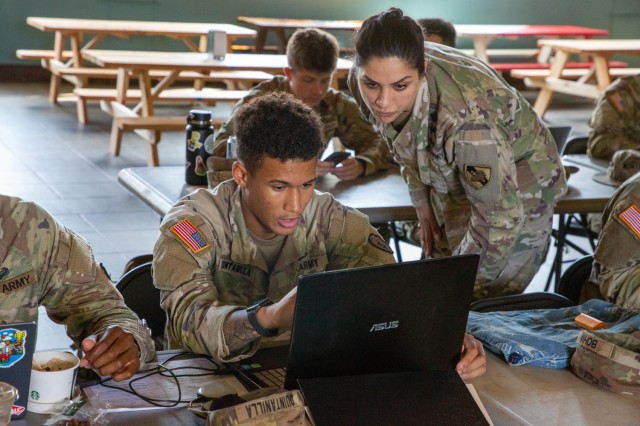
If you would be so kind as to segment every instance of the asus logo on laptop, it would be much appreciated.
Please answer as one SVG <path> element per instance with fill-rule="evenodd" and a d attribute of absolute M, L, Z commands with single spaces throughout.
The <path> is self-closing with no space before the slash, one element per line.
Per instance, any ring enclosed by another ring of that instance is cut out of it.
<path fill-rule="evenodd" d="M 371 327 L 370 332 L 374 332 L 397 328 L 399 327 L 399 321 L 395 320 L 397 321 L 392 321 L 379 323 L 375 324 Z"/>

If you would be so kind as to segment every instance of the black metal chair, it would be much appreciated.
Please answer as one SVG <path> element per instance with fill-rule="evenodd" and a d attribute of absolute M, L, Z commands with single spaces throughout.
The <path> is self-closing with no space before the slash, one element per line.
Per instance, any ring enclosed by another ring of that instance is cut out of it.
<path fill-rule="evenodd" d="M 562 274 L 557 291 L 560 294 L 568 298 L 576 305 L 580 303 L 580 298 L 582 287 L 588 280 L 591 273 L 593 261 L 593 255 L 587 255 L 577 260 Z"/>
<path fill-rule="evenodd" d="M 160 305 L 160 291 L 154 286 L 152 276 L 152 262 L 147 262 L 132 269 L 123 275 L 116 285 L 123 297 L 126 305 L 142 319 L 146 320 L 148 326 L 151 330 L 153 339 L 156 343 L 156 349 L 161 350 L 157 346 L 163 342 L 167 317 L 165 312 Z"/>
<path fill-rule="evenodd" d="M 586 154 L 587 150 L 588 136 L 578 136 L 570 139 L 565 143 L 564 148 L 560 151 L 562 155 L 577 154 Z"/>
<path fill-rule="evenodd" d="M 547 126 L 554 139 L 559 153 L 563 154 L 564 147 L 571 132 L 572 128 L 571 126 Z"/>
<path fill-rule="evenodd" d="M 562 247 L 566 245 L 584 256 L 591 254 L 595 249 L 597 242 L 598 234 L 590 230 L 586 214 L 570 214 L 568 215 L 560 215 L 559 220 L 563 222 L 558 230 L 552 229 L 552 235 L 556 241 L 556 246 L 560 241 L 561 243 L 556 254 L 556 265 L 566 261 L 562 259 Z M 567 141 L 562 152 L 563 155 L 576 154 L 586 154 L 587 150 L 588 136 L 574 137 Z M 590 252 L 567 238 L 570 235 L 586 238 L 592 251 Z M 558 268 L 552 268 L 546 284 L 545 291 L 550 289 L 552 279 Z M 556 276 L 554 288 L 558 291 L 560 276 Z"/>
<path fill-rule="evenodd" d="M 508 311 L 519 310 L 542 309 L 554 309 L 575 306 L 576 304 L 569 299 L 559 294 L 544 292 L 534 292 L 514 295 L 503 296 L 479 300 L 471 303 L 469 310 L 479 312 Z"/>

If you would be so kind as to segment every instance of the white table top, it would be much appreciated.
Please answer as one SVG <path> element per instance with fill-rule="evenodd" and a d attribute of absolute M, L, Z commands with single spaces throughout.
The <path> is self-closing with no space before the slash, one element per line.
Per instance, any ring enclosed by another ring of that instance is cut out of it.
<path fill-rule="evenodd" d="M 121 50 L 96 50 L 88 49 L 83 51 L 83 55 L 86 59 L 104 67 L 113 68 L 117 67 L 135 69 L 182 69 L 186 70 L 193 69 L 241 69 L 280 70 L 287 66 L 286 55 L 256 54 L 228 54 L 221 60 L 211 58 L 208 53 L 186 52 L 127 51 Z M 345 73 L 351 68 L 352 62 L 348 60 L 340 58 L 337 64 L 337 71 Z"/>

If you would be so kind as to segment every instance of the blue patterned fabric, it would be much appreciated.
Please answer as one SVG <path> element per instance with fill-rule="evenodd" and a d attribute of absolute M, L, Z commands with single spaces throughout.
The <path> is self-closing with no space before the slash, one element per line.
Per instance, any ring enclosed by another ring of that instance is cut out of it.
<path fill-rule="evenodd" d="M 486 348 L 497 354 L 502 355 L 510 365 L 530 365 L 548 368 L 567 368 L 576 346 L 576 338 L 582 330 L 575 322 L 575 317 L 581 313 L 585 313 L 606 323 L 607 329 L 598 331 L 603 332 L 631 333 L 640 329 L 640 314 L 601 300 L 591 300 L 581 305 L 569 308 L 490 312 L 469 312 L 468 332 L 481 341 Z"/>

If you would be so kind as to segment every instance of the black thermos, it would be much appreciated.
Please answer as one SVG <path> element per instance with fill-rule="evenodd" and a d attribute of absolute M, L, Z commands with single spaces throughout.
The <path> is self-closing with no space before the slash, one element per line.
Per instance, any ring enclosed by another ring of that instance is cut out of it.
<path fill-rule="evenodd" d="M 190 110 L 187 118 L 186 135 L 186 151 L 185 180 L 187 184 L 194 185 L 207 185 L 207 172 L 206 159 L 213 154 L 214 130 L 212 124 L 212 115 L 211 111 L 203 110 Z"/>

